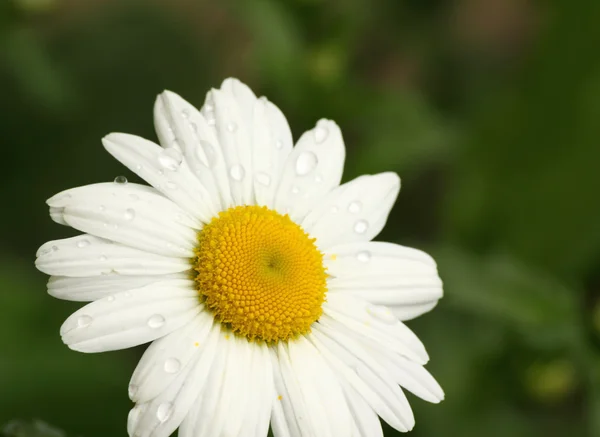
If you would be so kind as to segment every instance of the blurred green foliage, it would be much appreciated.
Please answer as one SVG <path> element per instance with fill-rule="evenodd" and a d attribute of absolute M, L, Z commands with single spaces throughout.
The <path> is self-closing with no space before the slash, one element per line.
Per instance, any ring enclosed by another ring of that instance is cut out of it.
<path fill-rule="evenodd" d="M 228 76 L 237 76 L 284 110 L 296 138 L 322 116 L 336 120 L 342 128 L 348 148 L 345 181 L 363 173 L 393 170 L 403 176 L 403 192 L 380 238 L 429 250 L 437 259 L 446 293 L 437 310 L 409 324 L 425 342 L 432 358 L 429 368 L 446 390 L 446 400 L 437 407 L 412 398 L 417 420 L 414 436 L 546 436 L 600 436 L 600 170 L 600 1 L 459 0 L 395 0 L 327 2 L 323 0 L 149 1 L 4 0 L 0 5 L 0 133 L 3 141 L 0 230 L 0 420 L 6 436 L 64 435 L 43 423 L 57 426 L 70 436 L 124 435 L 129 404 L 126 387 L 141 349 L 93 356 L 72 352 L 62 345 L 57 331 L 63 319 L 79 305 L 53 300 L 45 294 L 45 277 L 33 269 L 34 250 L 44 241 L 74 234 L 49 221 L 44 200 L 61 189 L 130 175 L 100 147 L 100 137 L 113 130 L 153 138 L 152 107 L 155 95 L 167 87 L 199 106 L 206 91 Z"/>

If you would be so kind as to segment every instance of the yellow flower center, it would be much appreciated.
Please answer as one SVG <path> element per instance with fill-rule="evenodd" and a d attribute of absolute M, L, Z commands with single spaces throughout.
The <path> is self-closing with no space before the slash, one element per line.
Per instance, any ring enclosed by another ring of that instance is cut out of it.
<path fill-rule="evenodd" d="M 197 272 L 196 284 L 205 304 L 220 322 L 229 326 L 233 331 L 250 339 L 274 342 L 285 340 L 310 332 L 310 327 L 322 314 L 321 308 L 326 292 L 326 277 L 322 254 L 314 244 L 315 239 L 308 236 L 303 229 L 289 218 L 265 207 L 255 206 L 237 206 L 222 212 L 199 232 L 194 267 Z"/>

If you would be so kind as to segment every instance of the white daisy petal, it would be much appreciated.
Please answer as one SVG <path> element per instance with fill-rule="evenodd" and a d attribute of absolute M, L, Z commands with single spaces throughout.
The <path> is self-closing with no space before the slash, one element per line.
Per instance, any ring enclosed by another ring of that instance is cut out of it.
<path fill-rule="evenodd" d="M 206 119 L 195 107 L 173 92 L 166 91 L 157 97 L 154 109 L 154 118 L 156 130 L 161 144 L 166 148 L 171 147 L 181 148 L 188 164 L 193 173 L 210 193 L 216 204 L 225 209 L 233 205 L 228 177 L 228 172 L 220 145 L 214 130 L 208 124 Z"/>
<path fill-rule="evenodd" d="M 365 349 L 350 336 L 337 329 L 332 329 L 319 323 L 313 330 L 313 341 L 321 352 L 338 371 L 339 377 L 344 377 L 348 382 L 365 400 L 377 413 L 381 418 L 394 428 L 402 432 L 410 431 L 414 425 L 414 416 L 405 395 L 386 370 L 370 356 Z"/>
<path fill-rule="evenodd" d="M 157 396 L 176 379 L 182 369 L 186 368 L 196 355 L 206 347 L 207 339 L 213 323 L 213 315 L 205 311 L 196 316 L 192 321 L 185 326 L 155 341 L 146 349 L 131 378 L 129 393 L 131 400 L 139 403 L 148 402 Z"/>
<path fill-rule="evenodd" d="M 113 133 L 103 138 L 103 144 L 107 151 L 132 171 L 149 183 L 168 198 L 197 218 L 206 223 L 217 214 L 219 209 L 214 203 L 209 192 L 192 172 L 180 151 L 174 148 L 170 149 L 165 149 L 152 142 L 133 135 L 118 133 Z"/>
<path fill-rule="evenodd" d="M 384 242 L 367 242 L 341 245 L 330 248 L 324 262 L 331 277 L 328 283 L 328 290 L 333 293 L 342 293 L 354 296 L 373 304 L 387 306 L 403 320 L 413 318 L 432 308 L 443 295 L 442 283 L 438 275 L 435 262 L 430 256 L 418 250 Z"/>
<path fill-rule="evenodd" d="M 333 121 L 323 119 L 318 121 L 315 128 L 303 134 L 289 155 L 283 167 L 282 178 L 275 199 L 275 209 L 282 214 L 288 213 L 293 220 L 300 223 L 313 207 L 320 204 L 323 198 L 333 189 L 338 186 L 341 180 L 345 155 L 345 148 L 340 129 Z"/>
<path fill-rule="evenodd" d="M 383 432 L 381 424 L 377 414 L 350 384 L 342 379 L 339 379 L 344 382 L 340 382 L 344 388 L 344 393 L 350 409 L 353 420 L 354 429 L 352 435 L 356 437 L 383 437 Z"/>
<path fill-rule="evenodd" d="M 234 365 L 230 362 L 236 357 L 232 356 L 233 342 L 226 339 L 222 333 L 218 331 L 217 340 L 217 347 L 213 365 L 206 377 L 207 382 L 203 389 L 199 394 L 193 406 L 181 425 L 180 431 L 181 437 L 206 437 L 219 436 L 223 425 L 222 421 L 216 422 L 213 419 L 218 412 L 218 408 L 228 368 Z"/>
<path fill-rule="evenodd" d="M 54 297 L 65 300 L 78 301 L 84 302 L 97 300 L 122 291 L 130 290 L 168 279 L 185 279 L 190 277 L 188 272 L 169 274 L 156 274 L 156 270 L 150 270 L 144 275 L 135 275 L 109 274 L 97 276 L 78 277 L 56 276 L 51 276 L 47 285 L 49 294 Z"/>
<path fill-rule="evenodd" d="M 119 184 L 98 184 L 78 188 L 60 193 L 47 201 L 50 206 L 62 208 L 62 219 L 69 225 L 84 232 L 148 251 L 162 255 L 181 257 L 193 257 L 193 249 L 197 242 L 196 234 L 200 224 L 192 219 L 172 202 L 149 189 L 142 189 L 142 186 L 132 187 L 119 187 Z"/>
<path fill-rule="evenodd" d="M 114 183 L 100 183 L 83 186 L 63 191 L 51 197 L 46 202 L 50 207 L 51 216 L 56 216 L 64 214 L 64 208 L 84 204 L 97 204 L 99 210 L 103 211 L 106 207 L 105 203 L 127 204 L 134 211 L 134 217 L 126 217 L 130 220 L 134 220 L 136 211 L 159 210 L 172 222 L 195 229 L 201 229 L 201 223 L 183 210 L 152 187 L 131 183 Z M 123 219 L 126 213 L 131 211 L 124 210 Z"/>
<path fill-rule="evenodd" d="M 36 262 L 36 266 L 40 271 L 52 275 L 80 277 L 115 274 L 128 275 L 160 275 L 185 271 L 191 267 L 188 259 L 162 256 L 140 250 L 90 235 L 85 234 L 74 237 L 47 242 L 38 249 Z"/>
<path fill-rule="evenodd" d="M 271 424 L 275 437 L 281 437 L 286 436 L 297 437 L 317 435 L 313 425 L 308 416 L 308 408 L 303 399 L 299 385 L 292 370 L 288 354 L 283 345 L 280 343 L 270 350 L 273 372 L 275 392 L 276 398 L 273 402 L 273 410 L 271 420 Z"/>
<path fill-rule="evenodd" d="M 254 103 L 253 134 L 253 164 L 254 180 L 253 180 L 256 204 L 273 208 L 275 195 L 282 175 L 283 166 L 293 147 L 292 135 L 286 119 L 279 109 L 272 103 L 262 96 Z"/>
<path fill-rule="evenodd" d="M 272 407 L 274 400 L 274 387 L 273 372 L 270 355 L 269 348 L 265 346 L 256 349 L 255 355 L 255 368 L 253 380 L 255 384 L 253 391 L 250 393 L 256 393 L 258 401 L 254 403 L 254 409 L 252 406 L 247 410 L 248 423 L 255 423 L 255 428 L 254 437 L 264 437 L 268 433 Z M 245 437 L 240 433 L 239 437 Z"/>
<path fill-rule="evenodd" d="M 376 346 L 372 343 L 368 344 L 363 343 L 371 356 L 383 366 L 384 366 L 397 383 L 417 396 L 429 402 L 438 403 L 444 399 L 444 392 L 438 383 L 422 365 L 413 362 L 385 348 Z"/>
<path fill-rule="evenodd" d="M 210 106 L 212 125 L 225 159 L 232 196 L 236 205 L 252 204 L 254 200 L 252 177 L 252 130 L 253 110 L 256 97 L 248 87 L 236 79 L 226 79 L 219 90 L 212 90 L 207 97 L 203 112 Z"/>
<path fill-rule="evenodd" d="M 395 173 L 388 172 L 375 175 L 369 175 L 361 176 L 338 187 L 317 205 L 302 222 L 303 228 L 313 236 L 317 238 L 317 243 L 321 249 L 328 249 L 332 246 L 345 243 L 370 241 L 382 230 L 392 207 L 398 195 L 400 187 L 400 180 Z"/>
<path fill-rule="evenodd" d="M 128 432 L 131 437 L 168 437 L 184 420 L 198 396 L 207 383 L 207 378 L 212 368 L 217 345 L 218 329 L 213 329 L 205 346 L 200 352 L 196 353 L 188 365 L 182 368 L 164 391 L 147 403 L 137 405 L 134 409 L 140 411 L 130 415 L 128 422 Z"/>
<path fill-rule="evenodd" d="M 276 388 L 282 390 L 285 386 L 286 392 L 280 394 L 275 402 L 281 402 L 286 420 L 288 424 L 288 429 L 293 429 L 296 424 L 300 431 L 300 435 L 311 435 L 327 436 L 350 435 L 350 428 L 351 418 L 340 387 L 330 369 L 316 350 L 305 338 L 301 337 L 285 346 L 280 343 L 277 350 L 277 358 L 280 366 L 283 387 L 278 387 L 281 383 L 276 381 Z M 284 402 L 284 396 L 289 396 L 291 405 Z"/>
<path fill-rule="evenodd" d="M 324 315 L 320 322 L 327 324 L 332 324 L 346 331 L 351 332 L 358 338 L 368 339 L 384 346 L 420 364 L 426 364 L 429 358 L 424 346 L 415 334 L 392 314 L 388 308 L 369 304 L 359 299 L 339 293 L 330 293 L 328 297 L 328 301 L 323 305 Z"/>
<path fill-rule="evenodd" d="M 60 331 L 63 341 L 72 349 L 83 352 L 100 352 L 131 347 L 148 342 L 161 337 L 184 325 L 194 318 L 202 309 L 198 301 L 197 292 L 190 280 L 169 280 L 128 291 L 120 292 L 89 304 L 72 314 L 63 324 Z"/>

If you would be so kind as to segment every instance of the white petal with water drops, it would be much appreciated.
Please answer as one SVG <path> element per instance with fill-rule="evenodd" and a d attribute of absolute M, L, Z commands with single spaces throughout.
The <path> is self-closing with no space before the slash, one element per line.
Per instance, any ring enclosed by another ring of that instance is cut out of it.
<path fill-rule="evenodd" d="M 112 299 L 106 298 L 90 303 L 74 313 L 65 321 L 61 328 L 62 339 L 70 348 L 83 352 L 98 352 L 121 349 L 139 345 L 161 337 L 181 327 L 193 319 L 199 312 L 196 293 L 191 282 L 187 280 L 168 280 L 139 288 L 114 294 Z M 82 318 L 86 321 L 85 326 L 80 325 Z"/>
<path fill-rule="evenodd" d="M 194 107 L 178 95 L 167 90 L 158 96 L 154 109 L 155 126 L 161 145 L 166 148 L 171 147 L 175 144 L 182 149 L 186 161 L 193 173 L 210 193 L 215 202 L 224 210 L 233 204 L 228 178 L 226 164 L 215 131 L 210 127 L 202 114 Z"/>
<path fill-rule="evenodd" d="M 207 190 L 193 173 L 185 160 L 173 170 L 164 166 L 160 159 L 164 157 L 164 149 L 152 142 L 133 135 L 114 133 L 103 138 L 103 143 L 107 151 L 143 179 L 149 183 L 159 191 L 193 216 L 205 222 L 209 221 L 219 210 L 218 205 Z"/>
<path fill-rule="evenodd" d="M 275 199 L 275 208 L 282 214 L 289 213 L 293 220 L 300 222 L 312 208 L 316 206 L 331 190 L 339 185 L 342 174 L 345 156 L 345 148 L 340 129 L 333 121 L 321 119 L 312 131 L 305 132 L 301 137 L 285 162 L 282 172 L 282 178 Z M 295 186 L 296 196 L 289 196 Z"/>
<path fill-rule="evenodd" d="M 302 221 L 303 228 L 313 236 L 317 238 L 317 243 L 321 249 L 327 249 L 336 244 L 364 241 L 370 241 L 382 230 L 400 189 L 400 181 L 396 173 L 383 173 L 373 176 L 361 176 L 338 187 L 320 202 Z"/>

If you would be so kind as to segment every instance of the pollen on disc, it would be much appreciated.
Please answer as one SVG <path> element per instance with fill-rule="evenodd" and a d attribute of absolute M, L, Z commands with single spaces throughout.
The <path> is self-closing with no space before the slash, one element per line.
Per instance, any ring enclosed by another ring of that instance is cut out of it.
<path fill-rule="evenodd" d="M 253 206 L 237 206 L 222 212 L 199 232 L 194 267 L 197 274 L 195 278 L 198 290 L 205 304 L 220 322 L 229 326 L 234 332 L 251 340 L 263 340 L 269 342 L 285 340 L 310 332 L 310 326 L 321 316 L 326 290 L 326 274 L 323 265 L 323 255 L 315 245 L 315 239 L 311 238 L 291 219 L 265 207 Z"/>

